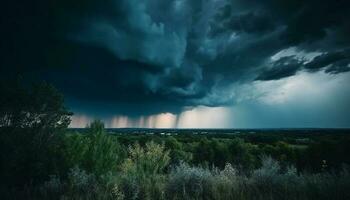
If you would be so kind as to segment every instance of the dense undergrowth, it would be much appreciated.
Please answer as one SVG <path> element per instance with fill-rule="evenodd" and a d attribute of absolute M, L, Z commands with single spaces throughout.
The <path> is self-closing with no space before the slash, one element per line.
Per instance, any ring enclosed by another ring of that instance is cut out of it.
<path fill-rule="evenodd" d="M 63 133 L 55 135 L 52 139 L 51 144 L 45 153 L 45 157 L 28 160 L 20 169 L 12 168 L 20 163 L 22 158 L 31 153 L 29 152 L 14 153 L 8 152 L 12 156 L 23 154 L 17 159 L 9 159 L 7 164 L 13 167 L 4 169 L 7 175 L 7 181 L 2 180 L 2 196 L 6 199 L 153 199 L 350 199 L 350 175 L 348 169 L 345 165 L 337 170 L 325 170 L 313 173 L 298 170 L 291 164 L 282 164 L 269 156 L 260 155 L 258 159 L 258 166 L 245 169 L 228 162 L 222 167 L 211 166 L 203 160 L 203 164 L 195 165 L 189 161 L 174 160 L 172 149 L 164 143 L 147 142 L 141 145 L 136 143 L 127 147 L 119 143 L 116 137 L 106 133 L 101 122 L 97 121 L 90 125 L 88 132 L 84 134 L 74 133 Z M 34 147 L 22 144 L 29 150 Z M 26 173 L 30 174 L 21 178 L 21 175 Z"/>

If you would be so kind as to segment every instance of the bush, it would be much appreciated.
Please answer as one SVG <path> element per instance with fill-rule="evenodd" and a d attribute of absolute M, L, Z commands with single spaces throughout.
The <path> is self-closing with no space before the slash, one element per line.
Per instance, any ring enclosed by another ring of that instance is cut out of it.
<path fill-rule="evenodd" d="M 66 142 L 64 153 L 68 167 L 70 168 L 78 166 L 83 169 L 98 176 L 100 176 L 109 172 L 115 171 L 117 166 L 120 161 L 120 146 L 115 137 L 109 135 L 105 132 L 103 123 L 100 121 L 93 121 L 89 126 L 87 135 L 83 135 L 75 133 L 66 137 Z"/>
<path fill-rule="evenodd" d="M 165 180 L 164 171 L 170 162 L 169 151 L 165 149 L 164 145 L 160 145 L 155 143 L 152 141 L 145 144 L 145 147 L 142 147 L 137 143 L 130 147 L 128 152 L 130 156 L 122 163 L 121 167 L 120 180 L 115 187 L 118 188 L 119 193 L 127 199 L 162 199 L 164 195 L 164 184 Z"/>
<path fill-rule="evenodd" d="M 160 145 L 155 143 L 153 141 L 146 143 L 144 149 L 137 143 L 130 147 L 129 148 L 129 157 L 124 162 L 121 167 L 122 171 L 126 173 L 142 177 L 152 176 L 153 175 L 163 173 L 165 168 L 168 166 L 170 159 L 169 155 L 169 151 L 165 149 L 164 145 Z"/>
<path fill-rule="evenodd" d="M 170 173 L 168 182 L 166 188 L 166 194 L 169 199 L 200 199 L 204 197 L 205 186 L 210 183 L 210 179 L 212 175 L 210 171 L 206 169 L 198 167 L 191 167 L 185 163 L 181 163 L 181 164 L 173 169 Z"/>
<path fill-rule="evenodd" d="M 186 164 L 181 164 L 170 172 L 166 188 L 167 199 L 247 199 L 257 200 L 266 199 L 283 199 L 287 200 L 312 199 L 349 199 L 349 194 L 350 184 L 348 171 L 345 169 L 339 174 L 322 173 L 322 174 L 298 174 L 295 167 L 289 167 L 285 169 L 281 168 L 278 162 L 269 157 L 262 157 L 262 166 L 251 173 L 251 177 L 243 174 L 239 174 L 231 165 L 227 164 L 223 170 L 219 170 L 215 168 L 211 170 L 199 167 L 191 167 Z"/>
<path fill-rule="evenodd" d="M 36 199 L 85 199 L 89 200 L 96 199 L 112 199 L 112 192 L 107 189 L 105 182 L 98 181 L 98 180 L 94 174 L 90 174 L 83 170 L 77 167 L 70 169 L 67 179 L 63 183 L 58 176 L 51 176 L 50 180 L 44 183 L 40 188 L 40 194 L 36 195 Z"/>
<path fill-rule="evenodd" d="M 254 170 L 248 182 L 249 186 L 246 192 L 250 198 L 254 198 L 250 195 L 255 194 L 259 194 L 259 199 L 302 199 L 302 195 L 299 186 L 303 184 L 303 180 L 302 177 L 298 177 L 296 169 L 294 167 L 290 167 L 285 170 L 282 170 L 279 163 L 275 160 L 270 157 L 262 157 L 262 165 L 260 169 Z"/>

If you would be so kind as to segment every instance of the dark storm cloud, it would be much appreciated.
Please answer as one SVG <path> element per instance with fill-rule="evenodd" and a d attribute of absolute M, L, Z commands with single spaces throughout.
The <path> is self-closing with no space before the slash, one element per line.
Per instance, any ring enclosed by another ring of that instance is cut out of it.
<path fill-rule="evenodd" d="M 325 72 L 332 74 L 336 74 L 350 71 L 350 59 L 348 58 L 349 59 L 344 59 L 336 62 L 331 65 L 330 67 L 325 70 Z"/>
<path fill-rule="evenodd" d="M 349 25 L 347 20 L 350 16 L 349 11 L 350 2 L 344 0 L 332 1 L 323 1 L 323 2 L 312 0 L 301 4 L 299 9 L 296 12 L 293 17 L 289 19 L 288 26 L 284 35 L 289 42 L 293 44 L 316 41 L 323 38 L 327 37 L 327 31 L 331 30 L 343 32 L 342 28 Z M 348 45 L 350 40 L 344 38 L 344 43 L 345 41 Z"/>
<path fill-rule="evenodd" d="M 232 7 L 229 3 L 220 10 L 217 14 L 215 18 L 211 25 L 211 31 L 212 35 L 214 35 L 229 31 L 241 33 L 261 33 L 269 31 L 273 31 L 276 27 L 275 20 L 274 22 L 272 16 L 264 11 L 260 10 L 252 10 L 240 12 L 236 13 L 232 11 Z"/>
<path fill-rule="evenodd" d="M 276 61 L 271 64 L 272 66 L 261 73 L 256 79 L 257 80 L 261 80 L 265 81 L 270 80 L 276 80 L 287 77 L 295 75 L 296 73 L 302 65 L 302 61 L 301 61 L 293 56 L 286 56 L 288 57 L 283 57 Z"/>
<path fill-rule="evenodd" d="M 349 64 L 350 54 L 350 49 L 346 49 L 348 50 L 332 52 L 323 54 L 316 57 L 310 62 L 305 65 L 305 68 L 311 70 L 315 70 L 323 68 L 329 66 L 329 65 L 341 67 L 346 66 Z"/>
<path fill-rule="evenodd" d="M 327 53 L 322 54 L 314 58 L 309 62 L 305 62 L 305 60 L 296 58 L 296 56 L 291 56 L 281 57 L 279 60 L 269 63 L 270 67 L 265 70 L 257 76 L 256 80 L 276 80 L 287 77 L 295 75 L 299 70 L 306 70 L 312 72 L 319 71 L 317 70 L 325 69 L 325 72 L 331 74 L 336 74 L 350 71 L 350 50 L 345 50 L 343 51 L 339 51 Z"/>
<path fill-rule="evenodd" d="M 300 70 L 314 71 L 321 70 L 334 74 L 349 71 L 349 54 L 347 49 L 350 43 L 349 33 L 350 3 L 346 0 L 307 1 L 291 0 L 282 1 L 276 0 L 220 0 L 216 1 L 210 0 L 189 1 L 181 0 L 127 0 L 43 1 L 38 0 L 34 2 L 16 2 L 3 3 L 1 25 L 4 29 L 1 34 L 2 42 L 1 77 L 19 73 L 31 79 L 44 79 L 53 83 L 63 91 L 74 107 L 82 107 L 78 101 L 99 102 L 110 105 L 118 112 L 136 114 L 166 112 L 179 112 L 184 108 L 200 105 L 214 106 L 234 104 L 236 98 L 230 94 L 231 85 L 259 80 L 273 80 L 295 75 Z M 293 47 L 304 52 L 318 52 L 323 53 L 307 63 L 294 56 L 283 56 L 276 61 L 271 60 L 272 56 L 281 51 Z"/>

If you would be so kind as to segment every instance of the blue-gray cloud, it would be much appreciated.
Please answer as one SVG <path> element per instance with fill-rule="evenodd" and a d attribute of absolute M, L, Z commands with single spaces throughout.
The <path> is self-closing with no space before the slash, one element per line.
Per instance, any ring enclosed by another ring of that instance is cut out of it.
<path fill-rule="evenodd" d="M 326 0 L 321 3 L 315 0 L 300 1 L 296 0 L 279 1 L 275 0 L 258 1 L 232 0 L 161 0 L 122 0 L 48 1 L 38 0 L 34 3 L 6 3 L 2 8 L 2 26 L 4 30 L 0 35 L 4 42 L 1 48 L 2 58 L 0 72 L 4 75 L 20 73 L 31 79 L 44 79 L 53 83 L 62 90 L 71 101 L 73 106 L 79 107 L 75 101 L 100 102 L 111 105 L 112 111 L 133 114 L 168 112 L 180 112 L 184 109 L 200 105 L 214 106 L 231 105 L 236 102 L 236 95 L 228 95 L 233 85 L 237 86 L 259 80 L 275 80 L 295 75 L 300 71 L 314 72 L 324 69 L 326 73 L 335 74 L 349 71 L 349 54 L 350 40 L 348 36 L 350 28 L 348 21 L 350 17 L 349 2 L 345 0 L 336 1 Z M 294 56 L 282 57 L 277 60 L 271 60 L 272 55 L 294 46 L 303 53 L 318 52 L 320 55 L 307 62 Z"/>

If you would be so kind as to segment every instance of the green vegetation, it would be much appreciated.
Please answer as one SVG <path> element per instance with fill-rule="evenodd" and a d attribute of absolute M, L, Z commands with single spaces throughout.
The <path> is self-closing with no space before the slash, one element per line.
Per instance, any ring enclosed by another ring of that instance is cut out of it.
<path fill-rule="evenodd" d="M 0 113 L 0 159 L 1 165 L 0 189 L 1 199 L 136 199 L 289 199 L 350 199 L 350 186 L 349 161 L 350 135 L 344 133 L 338 134 L 261 133 L 219 134 L 175 134 L 171 136 L 162 134 L 124 134 L 108 132 L 101 121 L 95 121 L 82 131 L 66 129 L 71 114 L 64 108 L 62 96 L 49 85 L 44 84 L 31 88 L 24 88 L 17 85 L 13 89 L 1 86 L 2 91 Z"/>

